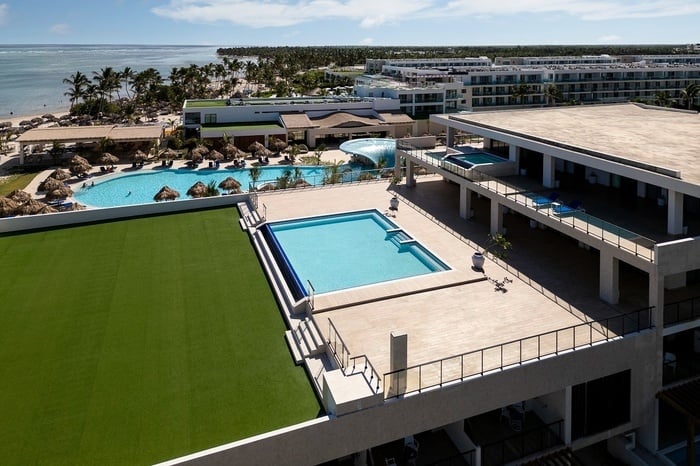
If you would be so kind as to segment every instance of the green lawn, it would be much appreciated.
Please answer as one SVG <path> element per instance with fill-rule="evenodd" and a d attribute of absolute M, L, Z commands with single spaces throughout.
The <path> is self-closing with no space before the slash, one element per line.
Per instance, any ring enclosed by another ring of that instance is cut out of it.
<path fill-rule="evenodd" d="M 284 323 L 249 240 L 239 228 L 237 210 L 229 208 L 121 221 L 0 237 L 1 276 L 0 281 L 0 384 L 0 464 L 37 464 L 150 464 L 317 417 L 320 408 L 303 368 L 294 366 L 283 337 Z"/>
<path fill-rule="evenodd" d="M 22 190 L 36 177 L 37 173 L 33 171 L 33 173 L 16 174 L 10 175 L 6 178 L 0 182 L 0 196 L 5 196 L 13 191 L 18 189 Z"/>

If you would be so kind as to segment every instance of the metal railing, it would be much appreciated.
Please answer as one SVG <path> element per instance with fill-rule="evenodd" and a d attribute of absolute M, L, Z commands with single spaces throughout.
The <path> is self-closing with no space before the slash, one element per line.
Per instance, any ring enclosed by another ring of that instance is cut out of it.
<path fill-rule="evenodd" d="M 471 449 L 442 459 L 431 462 L 426 464 L 426 466 L 464 466 L 465 464 L 468 466 L 476 466 L 476 449 Z"/>
<path fill-rule="evenodd" d="M 391 398 L 440 386 L 475 376 L 483 376 L 485 373 L 502 370 L 553 355 L 576 350 L 629 335 L 647 329 L 653 328 L 652 313 L 653 307 L 649 307 L 626 314 L 580 324 L 456 355 L 412 366 L 406 369 L 391 371 L 384 374 L 385 399 Z"/>
<path fill-rule="evenodd" d="M 700 296 L 696 296 L 688 299 L 667 304 L 664 307 L 664 318 L 663 323 L 665 327 L 681 323 L 695 320 L 700 318 Z"/>
<path fill-rule="evenodd" d="M 533 454 L 547 450 L 559 445 L 563 445 L 562 437 L 563 423 L 563 419 L 549 424 L 526 430 L 508 437 L 502 440 L 481 446 L 482 464 L 505 464 Z"/>
<path fill-rule="evenodd" d="M 379 393 L 381 389 L 381 378 L 378 372 L 371 363 L 368 357 L 365 355 L 352 356 L 347 346 L 343 340 L 335 326 L 329 317 L 329 328 L 327 342 L 328 346 L 333 353 L 337 362 L 345 376 L 360 373 L 364 374 L 365 378 L 375 393 Z"/>
<path fill-rule="evenodd" d="M 516 203 L 534 210 L 536 214 L 549 218 L 611 245 L 654 263 L 654 247 L 656 242 L 651 239 L 586 213 L 581 209 L 571 208 L 555 200 L 547 201 L 545 196 L 531 191 L 524 191 L 516 186 L 484 173 L 474 168 L 468 169 L 437 157 L 424 149 L 413 148 L 406 142 L 397 141 L 397 148 L 420 160 L 471 181 L 485 189 L 505 197 Z"/>

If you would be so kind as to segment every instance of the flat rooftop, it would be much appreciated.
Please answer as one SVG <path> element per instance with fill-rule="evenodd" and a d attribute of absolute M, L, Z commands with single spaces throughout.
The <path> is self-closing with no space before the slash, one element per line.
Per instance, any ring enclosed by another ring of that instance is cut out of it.
<path fill-rule="evenodd" d="M 585 303 L 586 314 L 563 298 L 552 299 L 553 294 L 516 277 L 514 273 L 488 260 L 485 269 L 489 277 L 500 280 L 508 276 L 507 292 L 496 291 L 493 283 L 484 279 L 484 274 L 471 269 L 471 256 L 475 250 L 460 233 L 477 230 L 479 239 L 486 239 L 486 231 L 458 217 L 458 195 L 453 186 L 434 176 L 419 177 L 416 189 L 400 187 L 401 191 L 416 197 L 427 196 L 432 202 L 429 213 L 402 203 L 393 221 L 449 265 L 453 270 L 315 296 L 315 316 L 322 332 L 328 332 L 328 318 L 332 321 L 353 355 L 366 354 L 380 375 L 389 371 L 389 338 L 392 331 L 402 330 L 408 333 L 408 365 L 419 364 L 579 324 L 585 319 L 590 320 L 616 313 L 596 298 Z M 358 185 L 260 194 L 259 203 L 265 205 L 269 221 L 373 208 L 386 213 L 392 193 L 385 182 Z M 454 231 L 434 221 L 436 217 L 457 218 L 456 222 L 464 231 Z M 361 247 L 362 242 L 359 238 L 357 243 L 337 247 Z"/>
<path fill-rule="evenodd" d="M 488 127 L 530 139 L 536 139 L 574 147 L 673 171 L 679 172 L 682 180 L 700 185 L 700 165 L 698 159 L 700 124 L 700 114 L 649 108 L 633 104 L 613 104 L 615 105 L 579 106 L 458 114 L 443 116 L 454 120 Z"/>

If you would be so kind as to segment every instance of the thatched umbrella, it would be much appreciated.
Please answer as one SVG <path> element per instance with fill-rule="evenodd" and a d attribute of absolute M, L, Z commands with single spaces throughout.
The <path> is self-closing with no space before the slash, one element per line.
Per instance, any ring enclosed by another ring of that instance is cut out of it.
<path fill-rule="evenodd" d="M 167 159 L 171 159 L 175 158 L 179 156 L 178 152 L 170 148 L 168 148 L 160 154 L 160 157 L 163 158 Z"/>
<path fill-rule="evenodd" d="M 275 151 L 279 153 L 288 147 L 288 144 L 284 141 L 278 138 L 274 138 L 276 139 L 272 142 L 271 147 L 275 149 Z"/>
<path fill-rule="evenodd" d="M 110 153 L 106 152 L 103 155 L 98 158 L 98 162 L 105 165 L 110 165 L 114 166 L 118 161 L 119 163 L 119 158 Z"/>
<path fill-rule="evenodd" d="M 138 162 L 146 160 L 148 157 L 148 155 L 142 151 L 141 150 L 137 150 L 132 156 L 132 160 Z"/>
<path fill-rule="evenodd" d="M 67 171 L 62 169 L 55 169 L 49 176 L 49 178 L 52 178 L 61 181 L 63 181 L 70 178 L 71 174 Z"/>
<path fill-rule="evenodd" d="M 54 213 L 58 212 L 58 210 L 51 206 L 47 205 L 44 206 L 35 213 L 40 214 Z"/>
<path fill-rule="evenodd" d="M 71 188 L 67 186 L 62 186 L 58 188 L 48 192 L 46 196 L 48 200 L 64 199 L 73 195 L 73 192 Z"/>
<path fill-rule="evenodd" d="M 32 199 L 32 195 L 27 192 L 20 190 L 15 190 L 10 193 L 7 197 L 19 203 L 23 203 L 27 202 Z"/>
<path fill-rule="evenodd" d="M 193 186 L 189 188 L 186 194 L 194 198 L 198 198 L 206 196 L 208 188 L 203 182 L 197 181 Z"/>
<path fill-rule="evenodd" d="M 252 153 L 256 153 L 258 151 L 262 149 L 265 149 L 264 145 L 259 142 L 255 141 L 257 142 L 254 142 L 248 146 L 248 151 Z"/>
<path fill-rule="evenodd" d="M 16 213 L 16 209 L 20 206 L 18 202 L 8 197 L 0 197 L 0 217 L 5 217 L 13 215 Z"/>
<path fill-rule="evenodd" d="M 44 181 L 40 183 L 37 189 L 38 191 L 47 192 L 52 191 L 59 188 L 64 186 L 63 182 L 58 180 L 54 178 L 48 177 Z"/>
<path fill-rule="evenodd" d="M 228 177 L 220 182 L 218 187 L 223 189 L 229 191 L 229 193 L 234 193 L 232 192 L 240 193 L 241 183 L 233 177 Z"/>
<path fill-rule="evenodd" d="M 76 155 L 72 157 L 69 163 L 69 169 L 72 174 L 77 175 L 88 172 L 92 167 L 86 159 L 80 156 Z"/>
<path fill-rule="evenodd" d="M 31 215 L 35 214 L 47 205 L 43 202 L 39 201 L 35 199 L 31 199 L 21 205 L 15 210 L 18 215 Z"/>
<path fill-rule="evenodd" d="M 206 156 L 207 159 L 215 161 L 220 161 L 224 159 L 224 155 L 216 150 L 211 150 Z"/>
<path fill-rule="evenodd" d="M 255 156 L 258 157 L 269 157 L 273 155 L 273 152 L 263 146 L 261 146 L 261 148 L 256 151 L 255 152 Z"/>
<path fill-rule="evenodd" d="M 154 196 L 154 200 L 158 202 L 165 200 L 174 200 L 180 197 L 180 193 L 177 191 L 171 188 L 166 185 L 161 188 L 158 193 Z"/>
<path fill-rule="evenodd" d="M 225 145 L 223 149 L 227 156 L 232 157 L 237 157 L 242 152 L 236 146 L 231 143 L 229 143 Z"/>

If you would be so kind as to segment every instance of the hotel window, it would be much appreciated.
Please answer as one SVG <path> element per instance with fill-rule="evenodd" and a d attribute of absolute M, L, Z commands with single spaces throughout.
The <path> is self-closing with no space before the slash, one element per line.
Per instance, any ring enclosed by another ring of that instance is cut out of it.
<path fill-rule="evenodd" d="M 201 122 L 201 114 L 198 112 L 186 112 L 185 115 L 185 124 L 189 125 L 196 124 L 200 124 Z"/>
<path fill-rule="evenodd" d="M 217 115 L 215 114 L 205 114 L 204 119 L 204 123 L 207 124 L 213 124 L 217 123 Z"/>
<path fill-rule="evenodd" d="M 631 371 L 627 370 L 622 372 L 574 386 L 572 388 L 572 440 L 606 431 L 630 421 L 631 385 Z"/>

